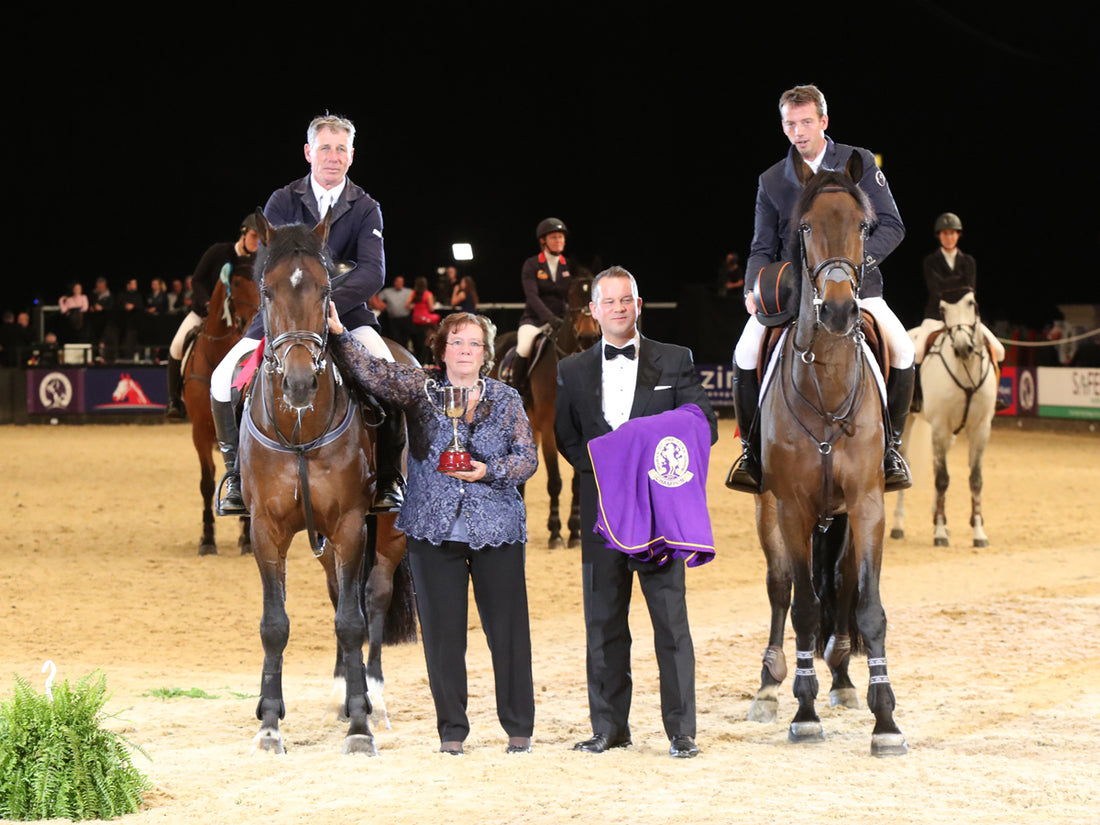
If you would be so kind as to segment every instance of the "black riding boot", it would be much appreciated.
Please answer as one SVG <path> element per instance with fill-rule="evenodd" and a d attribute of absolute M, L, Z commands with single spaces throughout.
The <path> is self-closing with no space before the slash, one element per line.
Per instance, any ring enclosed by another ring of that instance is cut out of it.
<path fill-rule="evenodd" d="M 166 418 L 170 420 L 183 420 L 185 416 L 181 400 L 181 361 L 170 356 L 168 360 L 167 371 L 167 388 L 168 398 L 165 413 Z"/>
<path fill-rule="evenodd" d="M 406 439 L 405 418 L 400 406 L 379 402 L 385 413 L 385 420 L 377 432 L 378 482 L 376 495 L 371 512 L 376 514 L 399 511 L 404 502 L 406 485 L 403 473 L 402 462 Z"/>
<path fill-rule="evenodd" d="M 912 401 L 916 376 L 916 367 L 905 369 L 891 369 L 887 389 L 887 406 L 888 422 L 887 443 L 884 458 L 885 492 L 901 491 L 912 486 L 912 478 L 908 467 L 900 452 L 900 448 L 908 414 Z"/>
<path fill-rule="evenodd" d="M 522 397 L 526 388 L 527 377 L 529 362 L 529 358 L 524 357 L 517 355 L 513 359 L 512 366 L 511 386 L 518 391 Z"/>
<path fill-rule="evenodd" d="M 242 498 L 238 456 L 239 431 L 235 406 L 232 402 L 222 402 L 212 398 L 211 403 L 216 433 L 220 448 L 224 458 L 226 472 L 218 488 L 221 495 L 216 502 L 215 511 L 218 516 L 234 516 L 249 515 Z"/>
<path fill-rule="evenodd" d="M 911 404 L 909 410 L 913 413 L 921 413 L 923 405 L 923 394 L 920 373 L 920 363 L 914 365 L 914 385 Z"/>
<path fill-rule="evenodd" d="M 759 427 L 756 421 L 759 404 L 759 381 L 755 370 L 742 370 L 734 364 L 733 383 L 733 392 L 735 409 L 742 445 L 742 455 L 730 472 L 725 483 L 728 489 L 756 494 L 763 493 L 762 469 L 760 458 L 760 449 L 761 445 Z"/>

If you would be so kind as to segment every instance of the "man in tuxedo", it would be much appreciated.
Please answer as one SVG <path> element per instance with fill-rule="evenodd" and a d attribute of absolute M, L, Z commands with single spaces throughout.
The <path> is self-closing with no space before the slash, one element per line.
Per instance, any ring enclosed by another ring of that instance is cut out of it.
<path fill-rule="evenodd" d="M 631 745 L 628 721 L 632 690 L 628 614 L 634 575 L 637 571 L 653 625 L 660 680 L 662 715 L 672 757 L 689 758 L 696 755 L 695 657 L 688 622 L 685 595 L 685 562 L 676 558 L 662 564 L 638 561 L 609 546 L 593 530 L 597 518 L 598 492 L 587 445 L 590 440 L 614 430 L 630 419 L 659 414 L 692 402 L 700 407 L 710 423 L 712 443 L 717 440 L 717 418 L 695 373 L 690 350 L 642 337 L 636 326 L 642 303 L 634 276 L 619 266 L 601 272 L 593 282 L 590 307 L 604 334 L 595 346 L 558 363 L 555 428 L 559 450 L 580 474 L 583 596 L 587 641 L 587 672 L 592 738 L 576 744 L 575 750 L 596 753 Z"/>

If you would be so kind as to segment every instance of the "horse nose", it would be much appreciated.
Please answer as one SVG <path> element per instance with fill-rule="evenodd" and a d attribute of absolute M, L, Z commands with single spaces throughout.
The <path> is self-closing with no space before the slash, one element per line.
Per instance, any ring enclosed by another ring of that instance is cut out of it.
<path fill-rule="evenodd" d="M 839 334 L 846 334 L 856 322 L 859 312 L 858 303 L 852 298 L 841 300 L 827 300 L 822 303 L 819 316 L 822 324 L 831 332 Z"/>
<path fill-rule="evenodd" d="M 310 406 L 319 386 L 316 373 L 310 372 L 305 374 L 297 373 L 289 373 L 283 376 L 283 397 L 292 408 L 301 409 Z"/>

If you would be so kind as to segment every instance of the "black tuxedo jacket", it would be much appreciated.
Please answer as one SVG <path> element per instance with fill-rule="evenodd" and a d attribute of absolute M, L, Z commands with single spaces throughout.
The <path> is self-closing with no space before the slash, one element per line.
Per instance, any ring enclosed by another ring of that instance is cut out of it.
<path fill-rule="evenodd" d="M 587 446 L 589 440 L 612 431 L 603 415 L 602 398 L 603 339 L 586 351 L 568 357 L 559 362 L 555 408 L 555 431 L 558 449 L 574 468 L 583 472 L 593 472 Z M 717 440 L 717 418 L 694 370 L 692 355 L 689 349 L 648 339 L 642 335 L 639 348 L 637 381 L 630 419 L 662 413 L 692 402 L 702 409 L 710 423 L 712 444 Z"/>

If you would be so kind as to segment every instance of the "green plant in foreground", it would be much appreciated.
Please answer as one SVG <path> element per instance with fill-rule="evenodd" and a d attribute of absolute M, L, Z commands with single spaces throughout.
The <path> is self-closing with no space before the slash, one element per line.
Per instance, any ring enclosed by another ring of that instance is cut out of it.
<path fill-rule="evenodd" d="M 0 819 L 43 819 L 63 817 L 74 820 L 115 817 L 135 812 L 141 804 L 143 792 L 152 789 L 149 780 L 133 766 L 124 736 L 100 727 L 101 720 L 111 717 L 102 712 L 107 699 L 105 676 L 91 674 L 71 688 L 67 680 L 53 688 L 53 699 L 35 692 L 26 680 L 16 675 L 14 696 L 0 706 Z"/>

